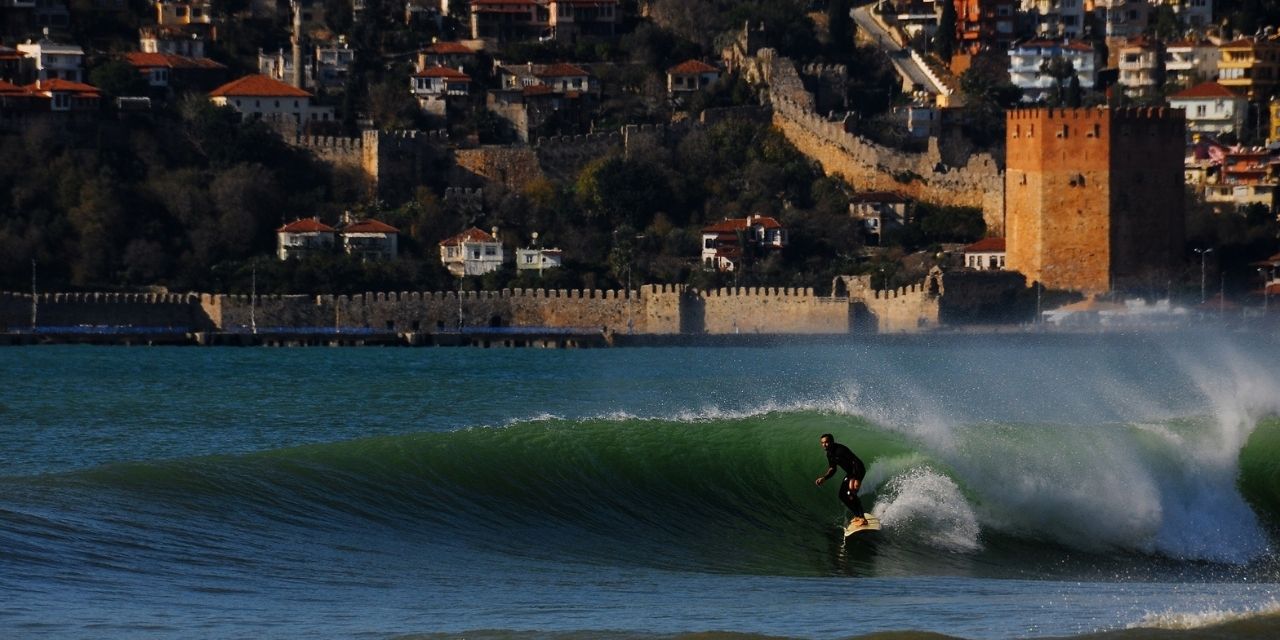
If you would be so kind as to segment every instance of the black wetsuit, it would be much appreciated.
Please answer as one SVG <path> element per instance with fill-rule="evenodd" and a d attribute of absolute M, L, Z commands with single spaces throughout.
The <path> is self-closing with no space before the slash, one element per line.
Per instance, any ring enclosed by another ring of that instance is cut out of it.
<path fill-rule="evenodd" d="M 856 491 L 850 490 L 849 483 L 850 478 L 856 478 L 860 483 L 865 476 L 866 468 L 862 460 L 855 455 L 848 447 L 833 441 L 830 446 L 826 449 L 826 453 L 831 473 L 838 467 L 844 470 L 846 475 L 840 486 L 839 497 L 852 513 L 855 518 L 865 517 L 865 513 Z"/>

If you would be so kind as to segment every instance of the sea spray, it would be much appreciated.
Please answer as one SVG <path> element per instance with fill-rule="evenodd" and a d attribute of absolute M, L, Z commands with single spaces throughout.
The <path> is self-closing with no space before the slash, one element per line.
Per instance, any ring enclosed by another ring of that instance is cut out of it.
<path fill-rule="evenodd" d="M 875 511 L 881 519 L 887 535 L 911 539 L 944 551 L 967 553 L 980 550 L 980 528 L 977 517 L 952 479 L 927 467 L 916 467 L 896 475 L 881 488 Z"/>

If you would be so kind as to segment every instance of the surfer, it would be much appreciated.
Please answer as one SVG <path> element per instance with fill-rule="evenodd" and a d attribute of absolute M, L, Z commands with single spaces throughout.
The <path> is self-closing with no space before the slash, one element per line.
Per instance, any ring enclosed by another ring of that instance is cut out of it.
<path fill-rule="evenodd" d="M 865 513 L 857 493 L 867 469 L 862 461 L 847 446 L 837 443 L 831 433 L 820 436 L 821 447 L 825 450 L 829 467 L 824 475 L 817 478 L 815 484 L 819 487 L 836 472 L 837 466 L 845 471 L 846 476 L 841 483 L 839 498 L 853 514 L 850 524 L 857 527 L 866 525 Z"/>

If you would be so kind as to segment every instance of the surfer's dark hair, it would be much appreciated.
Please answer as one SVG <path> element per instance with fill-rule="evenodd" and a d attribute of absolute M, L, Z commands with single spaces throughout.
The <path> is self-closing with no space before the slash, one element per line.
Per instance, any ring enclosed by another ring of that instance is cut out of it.
<path fill-rule="evenodd" d="M 827 433 L 820 436 L 820 440 L 824 439 L 828 439 L 832 441 L 833 442 L 835 442 L 835 439 L 833 435 L 829 433 Z"/>

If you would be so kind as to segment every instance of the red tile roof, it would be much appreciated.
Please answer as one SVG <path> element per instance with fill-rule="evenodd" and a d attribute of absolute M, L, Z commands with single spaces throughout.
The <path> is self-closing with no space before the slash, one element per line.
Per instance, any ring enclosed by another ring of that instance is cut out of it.
<path fill-rule="evenodd" d="M 466 74 L 453 68 L 436 65 L 424 69 L 413 76 L 416 77 L 436 77 L 467 81 L 472 79 Z"/>
<path fill-rule="evenodd" d="M 99 89 L 90 85 L 63 79 L 48 79 L 28 85 L 24 88 L 29 91 L 39 93 L 65 92 L 74 93 L 80 97 L 97 97 L 101 94 Z"/>
<path fill-rule="evenodd" d="M 283 226 L 276 231 L 279 233 L 319 233 L 323 232 L 334 233 L 335 229 L 318 221 L 316 218 L 307 218 L 294 221 Z"/>
<path fill-rule="evenodd" d="M 1086 51 L 1093 51 L 1093 46 L 1085 42 L 1076 40 L 1069 40 L 1065 42 L 1054 40 L 1042 39 L 1027 41 L 1014 45 L 1014 48 L 1059 48 L 1071 50 Z"/>
<path fill-rule="evenodd" d="M 168 53 L 130 52 L 124 54 L 124 59 L 134 67 L 143 68 L 150 68 L 163 67 L 177 69 L 226 69 L 225 65 L 209 59 L 196 59 Z"/>
<path fill-rule="evenodd" d="M 1208 81 L 1174 94 L 1169 97 L 1173 99 L 1212 98 L 1232 98 L 1243 97 L 1230 89 L 1214 81 Z"/>
<path fill-rule="evenodd" d="M 243 77 L 223 85 L 213 91 L 208 95 L 216 97 L 313 97 L 311 93 L 265 76 L 255 74 Z"/>
<path fill-rule="evenodd" d="M 19 95 L 28 93 L 27 89 L 10 83 L 0 79 L 0 94 L 14 94 Z"/>
<path fill-rule="evenodd" d="M 678 75 L 699 74 L 719 71 L 716 67 L 698 60 L 691 59 L 672 67 L 668 71 L 669 74 Z"/>
<path fill-rule="evenodd" d="M 368 219 L 355 222 L 342 228 L 342 233 L 374 233 L 393 234 L 398 233 L 398 229 L 374 219 Z"/>
<path fill-rule="evenodd" d="M 758 215 L 745 218 L 725 219 L 703 228 L 702 233 L 731 233 L 750 228 L 759 225 L 767 229 L 782 228 L 782 225 L 775 219 L 771 217 Z"/>
<path fill-rule="evenodd" d="M 426 47 L 423 51 L 424 53 L 445 54 L 474 54 L 477 52 L 466 45 L 459 42 L 438 42 Z"/>
<path fill-rule="evenodd" d="M 565 63 L 557 63 L 546 66 L 533 75 L 544 78 L 551 77 L 589 76 L 589 72 L 571 64 Z"/>
<path fill-rule="evenodd" d="M 988 237 L 964 247 L 963 253 L 981 253 L 1006 252 L 1006 242 L 1004 238 Z"/>
<path fill-rule="evenodd" d="M 496 239 L 490 234 L 475 227 L 472 227 L 457 235 L 440 242 L 440 246 L 455 246 L 467 242 L 496 242 Z"/>

